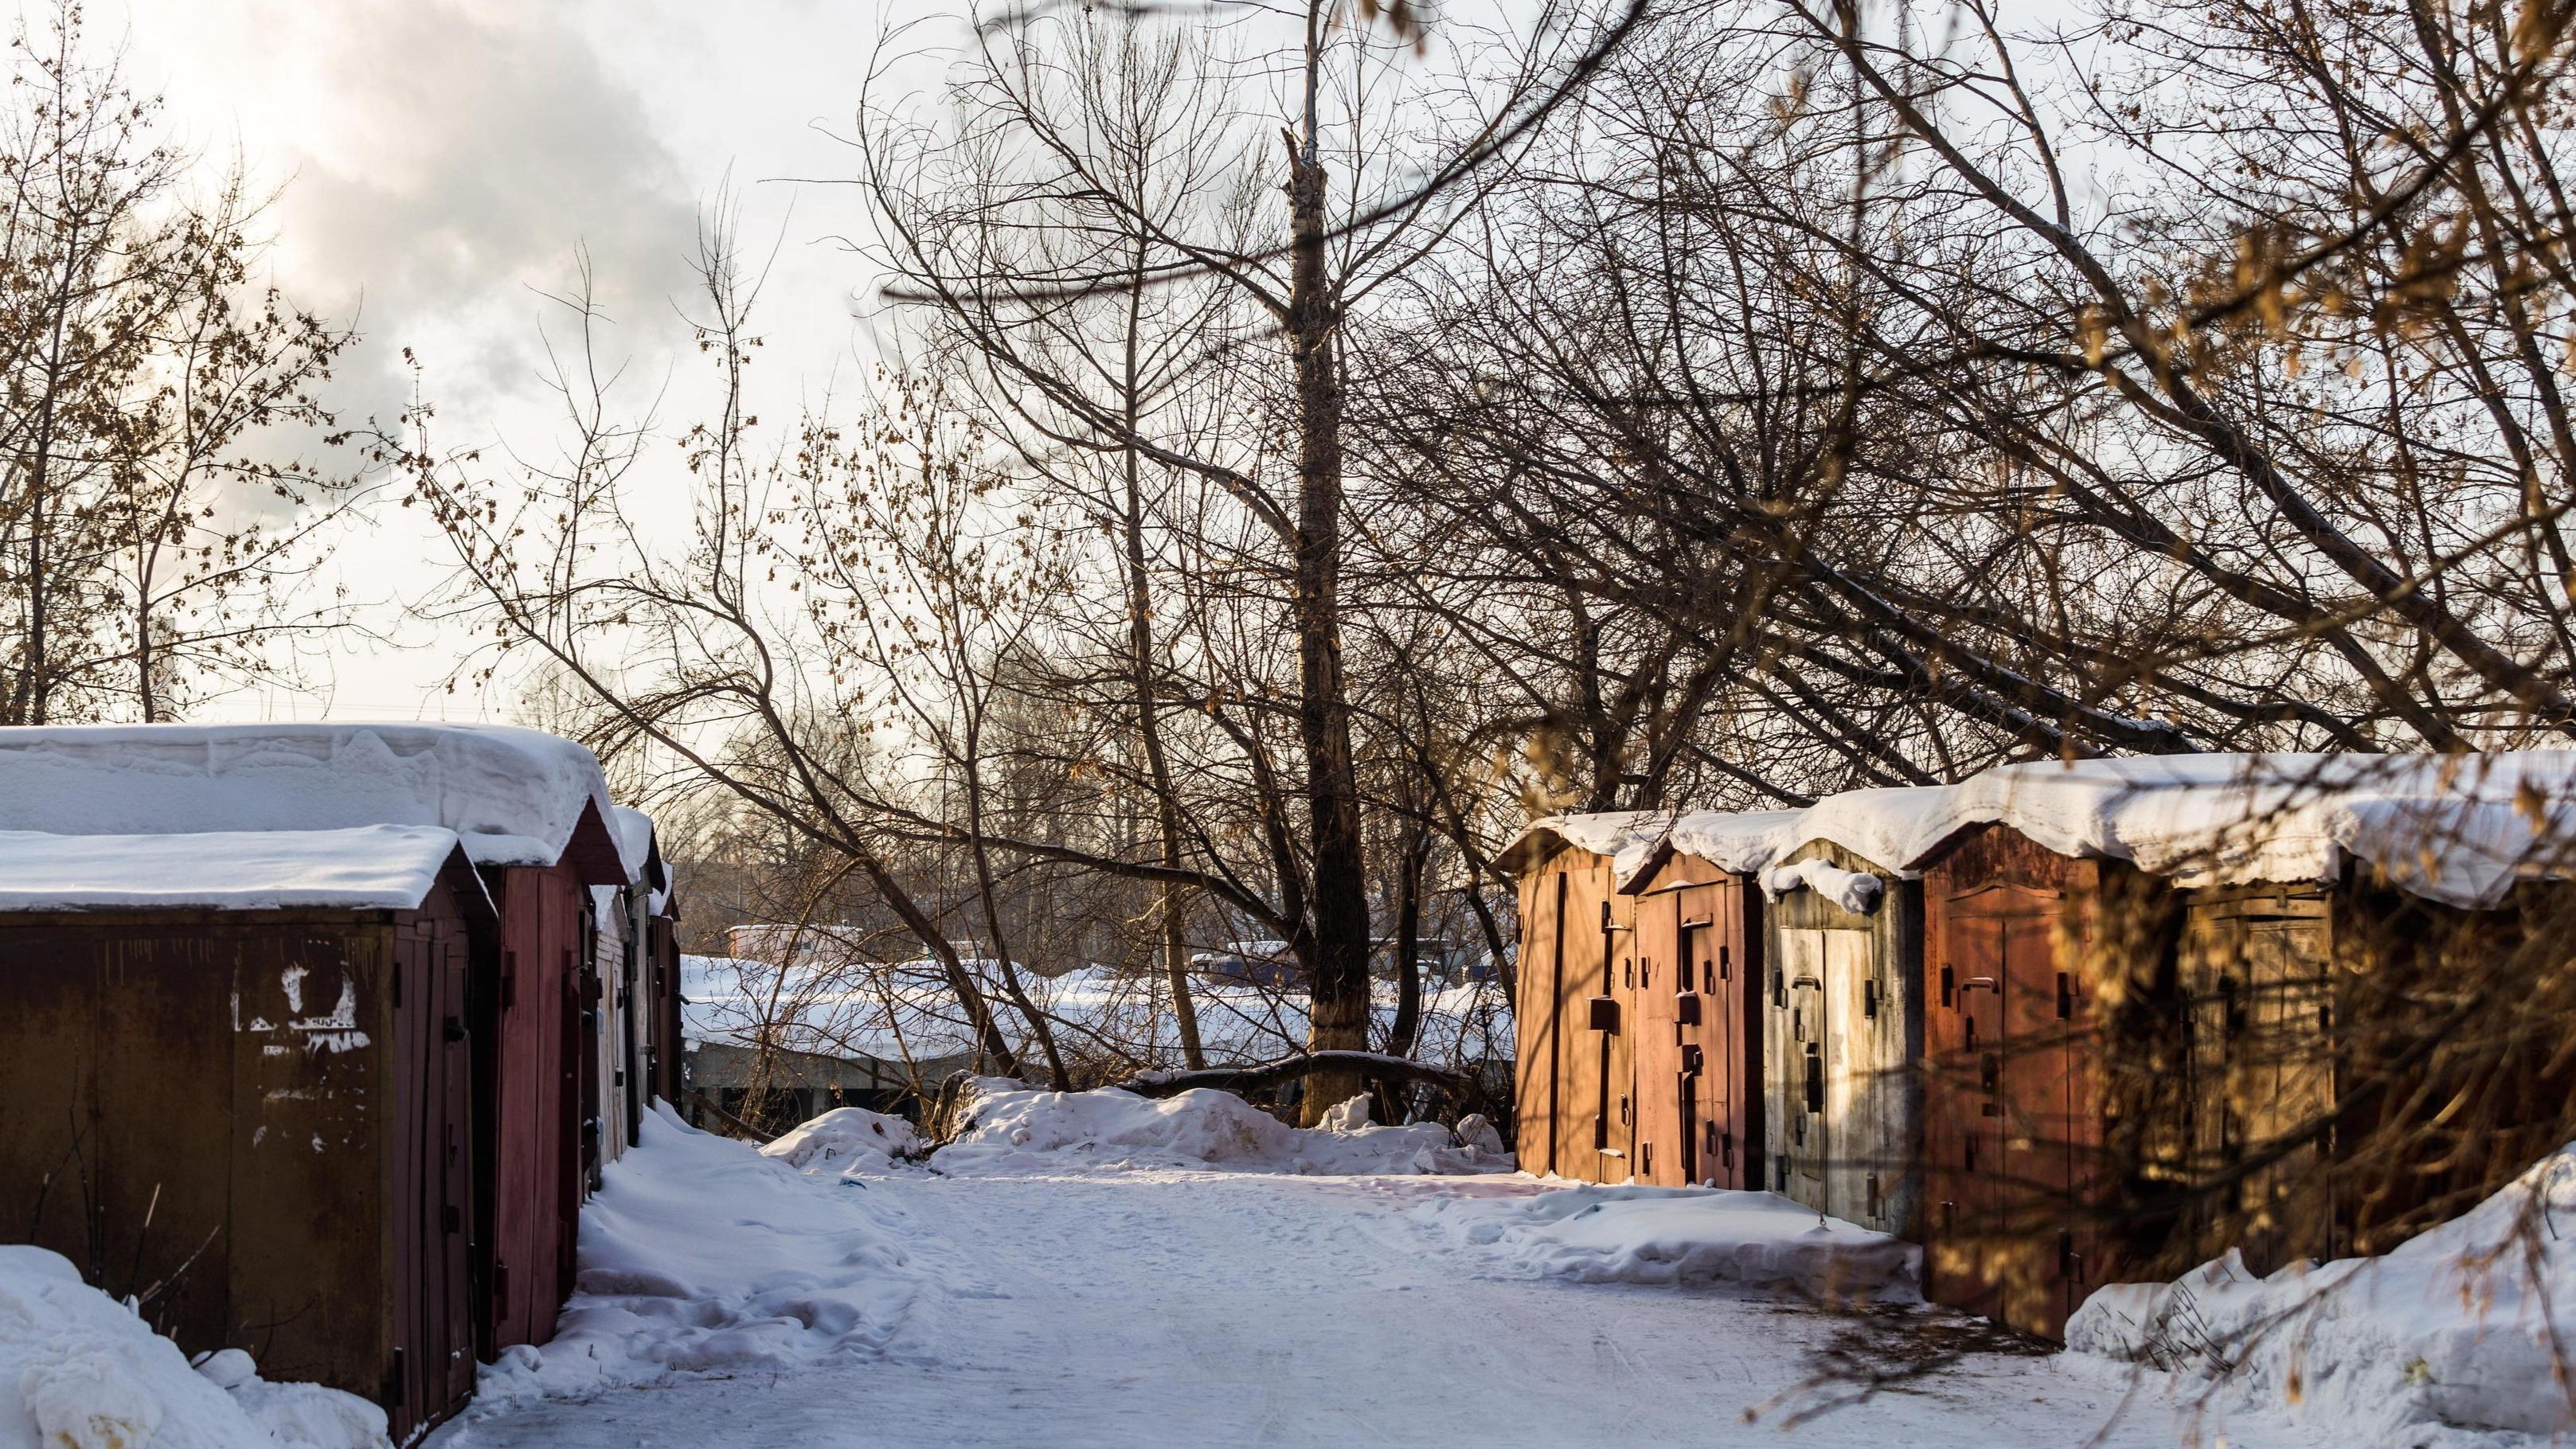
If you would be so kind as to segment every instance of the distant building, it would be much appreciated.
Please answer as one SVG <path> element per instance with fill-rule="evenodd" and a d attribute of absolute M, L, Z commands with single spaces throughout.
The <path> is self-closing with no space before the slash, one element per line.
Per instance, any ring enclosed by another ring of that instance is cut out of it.
<path fill-rule="evenodd" d="M 803 963 L 784 965 L 762 956 L 681 957 L 681 1051 L 678 1107 L 694 1124 L 710 1128 L 793 1124 L 842 1105 L 914 1116 L 918 1100 L 950 1077 L 979 1065 L 969 1034 L 932 993 L 912 1002 L 897 972 L 879 962 L 824 964 L 802 949 Z M 750 948 L 786 954 L 783 940 L 762 927 L 734 927 L 727 938 Z"/>
<path fill-rule="evenodd" d="M 1192 953 L 1190 959 L 1191 973 L 1204 981 L 1221 984 L 1237 984 L 1302 991 L 1308 988 L 1309 976 L 1305 967 L 1292 953 L 1287 942 L 1272 940 L 1235 942 L 1223 950 Z"/>

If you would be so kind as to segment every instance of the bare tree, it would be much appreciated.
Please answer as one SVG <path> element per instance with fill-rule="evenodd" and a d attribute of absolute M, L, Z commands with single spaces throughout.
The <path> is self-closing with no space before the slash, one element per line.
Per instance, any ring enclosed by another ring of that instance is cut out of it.
<path fill-rule="evenodd" d="M 1220 512 L 1164 520 L 1225 529 L 1227 548 L 1274 586 L 1275 636 L 1295 665 L 1281 709 L 1294 729 L 1295 779 L 1283 782 L 1249 729 L 1233 729 L 1259 791 L 1285 783 L 1297 796 L 1294 821 L 1265 809 L 1263 831 L 1281 934 L 1312 980 L 1314 1049 L 1359 1050 L 1367 1041 L 1373 920 L 1347 646 L 1346 339 L 1354 309 L 1437 247 L 1476 189 L 1425 192 L 1402 177 L 1400 103 L 1421 107 L 1440 97 L 1404 72 L 1402 41 L 1345 20 L 1334 0 L 1313 0 L 1275 37 L 1249 12 L 1236 24 L 1154 32 L 1086 13 L 983 26 L 966 72 L 946 98 L 955 123 L 945 127 L 870 104 L 853 139 L 879 220 L 872 256 L 898 279 L 889 288 L 937 354 L 977 373 L 977 395 L 1034 471 L 1107 494 L 1105 512 L 1124 517 L 1142 468 L 1223 502 Z M 1148 679 L 1138 676 L 1135 705 L 1159 792 L 1176 795 Z M 1137 542 L 1129 530 L 1130 620 L 1145 620 Z M 1335 1072 L 1319 1078 L 1310 1112 L 1359 1084 Z M 1279 138 L 1277 169 L 1259 163 L 1268 132 Z M 1284 216 L 1263 195 L 1270 175 L 1284 188 Z M 1225 681 L 1218 692 L 1235 693 L 1259 672 Z"/>
<path fill-rule="evenodd" d="M 339 598 L 307 599 L 313 567 L 366 491 L 357 475 L 330 477 L 294 453 L 299 437 L 342 441 L 317 392 L 352 336 L 252 280 L 265 252 L 254 231 L 265 220 L 237 166 L 200 200 L 187 192 L 194 159 L 163 140 L 159 102 L 133 94 L 117 67 L 87 58 L 77 8 L 62 5 L 41 34 L 22 26 L 12 40 L 16 102 L 0 150 L 0 463 L 0 720 L 24 724 L 130 715 L 166 720 L 193 696 L 249 679 L 291 675 L 296 638 L 352 623 Z"/>

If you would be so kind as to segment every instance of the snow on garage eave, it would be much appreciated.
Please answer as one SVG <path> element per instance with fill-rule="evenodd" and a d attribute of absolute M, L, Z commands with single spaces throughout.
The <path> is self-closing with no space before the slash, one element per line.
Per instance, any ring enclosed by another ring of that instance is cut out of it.
<path fill-rule="evenodd" d="M 1878 874 L 1846 870 L 1828 861 L 1810 858 L 1789 864 L 1766 866 L 1759 873 L 1758 882 L 1765 899 L 1776 900 L 1799 890 L 1809 890 L 1833 902 L 1846 912 L 1858 915 L 1874 914 L 1885 895 L 1886 883 Z"/>
<path fill-rule="evenodd" d="M 615 834 L 620 855 L 629 872 L 628 885 L 640 885 L 655 894 L 667 891 L 669 882 L 666 864 L 658 849 L 658 833 L 652 818 L 643 811 L 625 805 L 611 805 L 607 818 Z"/>
<path fill-rule="evenodd" d="M 1811 843 L 1829 843 L 1902 880 L 1919 877 L 1921 860 L 1969 826 L 1988 822 L 1973 816 L 1975 806 L 1963 795 L 1969 784 L 1863 788 L 1828 796 L 1798 814 L 1793 827 L 1784 832 L 1778 858 L 1784 858 Z"/>
<path fill-rule="evenodd" d="M 1674 819 L 1667 830 L 1643 849 L 1623 852 L 1618 858 L 1617 889 L 1624 894 L 1641 894 L 1655 885 L 1661 867 L 1676 855 L 1693 856 L 1729 874 L 1746 874 L 1761 870 L 1779 854 L 1803 812 L 1794 810 L 1744 812 L 1691 812 Z"/>
<path fill-rule="evenodd" d="M 629 885 L 641 886 L 646 894 L 646 914 L 651 917 L 677 919 L 673 872 L 659 846 L 658 827 L 644 811 L 621 805 L 612 807 L 610 815 L 618 838 L 620 852 L 630 869 Z"/>
<path fill-rule="evenodd" d="M 1625 854 L 1639 860 L 1661 838 L 1672 817 L 1669 811 L 1617 811 L 1554 815 L 1533 819 L 1496 857 L 1497 867 L 1514 875 L 1537 865 L 1558 842 L 1595 855 L 1618 858 Z"/>
<path fill-rule="evenodd" d="M 0 912 L 190 909 L 233 911 L 304 908 L 340 910 L 417 909 L 443 879 L 469 915 L 491 918 L 492 904 L 453 831 L 434 826 L 376 825 L 346 829 L 130 835 L 0 831 Z"/>
<path fill-rule="evenodd" d="M 1660 866 L 1676 854 L 1692 855 L 1735 874 L 1763 870 L 1813 842 L 1831 843 L 1897 879 L 1911 879 L 1976 827 L 2005 824 L 2059 855 L 2123 859 L 2181 885 L 2337 883 L 2356 862 L 2385 885 L 2466 909 L 2494 906 L 2518 879 L 2576 877 L 2576 751 L 2534 750 L 2462 755 L 2209 754 L 2034 762 L 1996 767 L 1957 784 L 1863 789 L 1831 795 L 1800 811 L 1683 814 L 1658 836 L 1647 833 L 1656 817 L 1638 814 L 1555 817 L 1533 822 L 1503 859 L 1536 862 L 1556 840 L 1617 858 L 1619 889 L 1632 894 L 1651 888 Z"/>
<path fill-rule="evenodd" d="M 1975 826 L 2004 824 L 2057 854 L 2127 860 L 2184 888 L 2228 884 L 2331 884 L 2357 861 L 2390 886 L 2440 903 L 2469 908 L 2493 907 L 2520 878 L 2576 876 L 2576 751 L 2507 751 L 2464 755 L 2203 754 L 2036 762 L 1997 767 L 1954 786 L 1852 792 L 1830 798 L 1805 812 L 1799 828 L 1868 859 L 1917 875 Z"/>
<path fill-rule="evenodd" d="M 615 808 L 597 758 L 583 745 L 540 731 L 496 724 L 310 723 L 21 727 L 0 729 L 0 829 L 79 835 L 328 830 L 380 824 L 442 827 L 454 832 L 475 864 L 488 867 L 572 864 L 591 883 L 622 884 L 642 871 L 643 861 L 629 861 L 608 821 Z"/>

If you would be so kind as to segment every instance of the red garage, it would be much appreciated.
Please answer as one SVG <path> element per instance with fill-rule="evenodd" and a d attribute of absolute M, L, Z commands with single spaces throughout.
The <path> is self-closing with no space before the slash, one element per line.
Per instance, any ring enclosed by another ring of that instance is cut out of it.
<path fill-rule="evenodd" d="M 600 1034 L 593 886 L 624 890 L 643 877 L 644 861 L 626 861 L 608 823 L 612 806 L 598 761 L 579 744 L 536 731 L 494 726 L 399 724 L 262 724 L 63 727 L 0 730 L 0 830 L 180 836 L 217 832 L 318 832 L 390 823 L 452 831 L 498 909 L 496 951 L 468 985 L 474 1029 L 468 1039 L 477 1096 L 473 1300 L 479 1352 L 548 1339 L 572 1277 L 585 1148 L 601 1141 L 595 1095 L 586 1109 L 585 1084 L 598 1081 Z"/>
<path fill-rule="evenodd" d="M 323 1382 L 381 1403 L 397 1443 L 457 1409 L 474 1387 L 475 1083 L 468 1056 L 477 975 L 488 977 L 495 913 L 451 830 L 380 826 L 347 830 L 138 836 L 0 833 L 0 1092 L 10 1129 L 0 1133 L 0 1224 L 64 1256 L 192 1353 L 243 1347 L 275 1378 Z"/>

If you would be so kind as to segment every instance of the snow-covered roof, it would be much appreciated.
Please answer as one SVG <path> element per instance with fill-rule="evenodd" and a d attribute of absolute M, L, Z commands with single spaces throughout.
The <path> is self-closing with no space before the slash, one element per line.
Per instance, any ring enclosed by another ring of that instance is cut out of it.
<path fill-rule="evenodd" d="M 1757 812 L 1693 812 L 1673 820 L 1668 829 L 1644 846 L 1625 849 L 1615 858 L 1618 889 L 1633 892 L 1653 868 L 1674 853 L 1692 855 L 1728 872 L 1747 873 L 1760 870 L 1796 844 L 1793 827 L 1803 812 L 1793 810 Z"/>
<path fill-rule="evenodd" d="M 1722 869 L 1735 872 L 1758 871 L 1786 848 L 1780 841 L 1781 832 L 1802 816 L 1799 810 L 1734 813 L 1703 812 L 1687 815 L 1674 822 L 1667 838 L 1674 849 L 1705 859 Z"/>
<path fill-rule="evenodd" d="M 610 805 L 605 818 L 616 839 L 621 857 L 629 867 L 629 884 L 643 884 L 656 893 L 668 889 L 667 867 L 659 852 L 656 827 L 650 816 L 644 812 L 624 805 Z"/>
<path fill-rule="evenodd" d="M 1532 820 L 1496 857 L 1499 867 L 1514 872 L 1534 863 L 1551 841 L 1560 840 L 1578 849 L 1616 859 L 1625 855 L 1639 859 L 1662 837 L 1671 818 L 1669 812 L 1643 811 L 1619 811 L 1553 815 Z"/>
<path fill-rule="evenodd" d="M 620 853 L 630 869 L 629 883 L 642 885 L 647 893 L 646 909 L 649 917 L 671 915 L 675 878 L 660 848 L 657 828 L 648 814 L 620 804 L 611 808 L 607 819 L 617 838 Z"/>
<path fill-rule="evenodd" d="M 154 909 L 243 910 L 313 908 L 358 910 L 418 908 L 450 864 L 460 867 L 454 877 L 485 911 L 490 904 L 464 861 L 455 832 L 435 826 L 377 825 L 350 829 L 137 835 L 103 834 L 69 836 L 25 831 L 0 831 L 0 912 Z"/>
<path fill-rule="evenodd" d="M 1918 858 L 1966 825 L 1983 822 L 1958 814 L 1969 807 L 1965 785 L 1892 787 L 1853 790 L 1830 796 L 1799 812 L 1783 831 L 1777 854 L 1785 856 L 1810 841 L 1827 841 L 1910 879 L 1917 873 L 1913 867 Z"/>
<path fill-rule="evenodd" d="M 2576 875 L 2576 751 L 2513 751 L 2468 755 L 2212 754 L 2037 762 L 1998 767 L 1954 785 L 1867 789 L 1837 794 L 1798 811 L 1690 814 L 1676 820 L 1657 848 L 1622 862 L 1622 888 L 1634 887 L 1666 846 L 1733 871 L 1757 871 L 1812 841 L 1827 841 L 1901 876 L 1913 877 L 1943 845 L 1970 827 L 2000 822 L 2059 854 L 2124 859 L 2184 885 L 2335 882 L 2352 859 L 2366 862 L 2388 885 L 2461 907 L 2493 905 L 2518 877 Z"/>
<path fill-rule="evenodd" d="M 470 858 L 480 865 L 549 865 L 563 860 L 591 815 L 602 841 L 633 880 L 645 868 L 641 857 L 630 858 L 608 825 L 615 809 L 596 757 L 577 743 L 535 730 L 495 725 L 321 723 L 0 728 L 0 828 L 69 835 L 322 830 L 381 824 L 436 826 L 455 832 Z"/>
<path fill-rule="evenodd" d="M 2491 905 L 2525 874 L 2570 875 L 2569 846 L 2576 843 L 2576 751 L 2515 751 L 2468 755 L 2207 755 L 2025 764 L 1991 771 L 1962 785 L 1944 820 L 1929 817 L 1919 824 L 1917 863 L 1959 827 L 1988 820 L 2005 822 L 2053 851 L 2124 858 L 2187 885 L 2247 881 L 2330 881 L 2340 878 L 2348 858 L 2367 862 L 2389 885 L 2461 907 Z"/>

